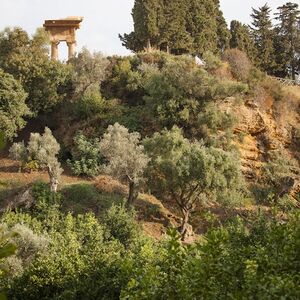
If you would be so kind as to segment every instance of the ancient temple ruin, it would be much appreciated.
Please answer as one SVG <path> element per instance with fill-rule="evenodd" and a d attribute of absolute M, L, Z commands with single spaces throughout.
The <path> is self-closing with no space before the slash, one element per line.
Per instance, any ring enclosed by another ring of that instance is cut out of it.
<path fill-rule="evenodd" d="M 51 49 L 51 60 L 58 60 L 58 46 L 60 42 L 66 42 L 68 47 L 68 59 L 72 58 L 75 54 L 76 40 L 76 30 L 80 28 L 80 24 L 84 18 L 81 17 L 67 17 L 69 18 L 54 20 L 46 20 L 43 26 L 44 26 L 45 30 L 50 33 Z"/>

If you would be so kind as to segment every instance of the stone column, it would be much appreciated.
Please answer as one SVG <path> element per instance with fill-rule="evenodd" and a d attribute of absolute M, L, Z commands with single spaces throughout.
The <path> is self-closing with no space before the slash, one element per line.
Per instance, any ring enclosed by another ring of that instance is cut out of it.
<path fill-rule="evenodd" d="M 76 42 L 69 42 L 67 43 L 68 47 L 68 58 L 69 60 L 75 56 L 75 52 Z"/>
<path fill-rule="evenodd" d="M 51 59 L 56 61 L 57 59 L 58 61 L 58 48 L 59 42 L 56 41 L 52 41 L 51 44 Z"/>

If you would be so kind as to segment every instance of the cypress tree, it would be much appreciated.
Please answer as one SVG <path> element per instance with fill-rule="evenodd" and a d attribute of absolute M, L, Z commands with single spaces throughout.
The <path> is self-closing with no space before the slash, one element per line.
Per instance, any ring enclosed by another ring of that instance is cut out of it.
<path fill-rule="evenodd" d="M 218 47 L 217 24 L 217 20 L 215 16 L 215 6 L 212 0 L 205 1 L 199 0 L 192 0 L 189 1 L 187 18 L 188 20 L 187 24 L 188 30 L 193 38 L 193 53 L 195 54 L 202 55 L 204 52 L 209 50 L 214 53 L 218 53 Z"/>
<path fill-rule="evenodd" d="M 223 13 L 220 8 L 220 1 L 218 0 L 214 0 L 216 16 L 217 26 L 217 45 L 218 49 L 222 52 L 226 49 L 229 48 L 230 40 L 230 32 L 228 28 L 227 24 L 223 15 Z"/>
<path fill-rule="evenodd" d="M 250 60 L 255 64 L 256 64 L 256 51 L 254 43 L 252 38 L 251 35 L 249 26 L 245 25 L 238 21 L 234 20 L 233 20 L 230 25 L 230 31 L 231 35 L 230 44 L 230 48 L 236 48 L 246 53 Z"/>
<path fill-rule="evenodd" d="M 119 36 L 125 47 L 134 51 L 140 51 L 144 49 L 149 49 L 153 46 L 157 48 L 160 31 L 161 4 L 161 0 L 135 0 L 134 6 L 132 11 L 132 15 L 134 23 L 134 31 L 129 34 L 119 35 Z"/>
<path fill-rule="evenodd" d="M 282 6 L 278 7 L 278 11 L 276 19 L 279 22 L 275 29 L 276 33 L 276 51 L 277 71 L 277 75 L 282 77 L 286 76 L 290 74 L 294 80 L 295 79 L 296 73 L 300 71 L 300 13 L 298 4 L 289 2 Z"/>
<path fill-rule="evenodd" d="M 275 59 L 274 54 L 275 56 L 274 43 L 274 34 L 272 22 L 270 15 L 271 10 L 269 6 L 266 4 L 258 9 L 252 8 L 252 12 L 251 16 L 253 20 L 252 22 L 251 33 L 253 37 L 255 46 L 257 50 L 257 64 L 260 69 L 265 71 L 271 75 L 274 71 L 275 63 Z"/>
<path fill-rule="evenodd" d="M 190 53 L 192 48 L 193 40 L 191 35 L 187 29 L 187 18 L 186 18 L 188 10 L 187 2 L 182 0 L 171 0 L 173 1 L 166 0 L 162 0 L 163 6 L 163 14 L 160 31 L 160 43 L 161 49 L 165 50 L 173 54 L 177 54 Z"/>
<path fill-rule="evenodd" d="M 202 55 L 204 52 L 209 50 L 214 53 L 220 52 L 229 47 L 230 33 L 222 13 L 220 9 L 219 0 L 136 0 L 132 11 L 132 15 L 134 23 L 134 30 L 132 33 L 119 36 L 125 47 L 136 52 L 145 49 L 149 49 L 152 45 L 156 48 L 170 52 L 174 54 L 181 54 L 186 53 Z"/>

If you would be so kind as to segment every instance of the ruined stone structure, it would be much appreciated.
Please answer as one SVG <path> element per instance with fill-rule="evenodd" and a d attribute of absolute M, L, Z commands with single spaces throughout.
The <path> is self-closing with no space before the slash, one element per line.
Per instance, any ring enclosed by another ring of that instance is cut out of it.
<path fill-rule="evenodd" d="M 67 17 L 69 18 L 54 20 L 46 20 L 43 26 L 50 34 L 51 48 L 51 60 L 58 60 L 58 46 L 60 42 L 65 41 L 68 46 L 68 59 L 72 58 L 75 54 L 76 40 L 76 30 L 80 28 L 80 24 L 84 18 L 81 17 Z"/>

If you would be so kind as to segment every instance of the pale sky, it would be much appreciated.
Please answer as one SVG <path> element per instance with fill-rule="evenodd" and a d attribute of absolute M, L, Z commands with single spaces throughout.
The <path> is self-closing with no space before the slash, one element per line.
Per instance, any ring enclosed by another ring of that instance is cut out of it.
<path fill-rule="evenodd" d="M 100 51 L 108 55 L 114 54 L 125 55 L 129 53 L 122 45 L 118 37 L 118 33 L 129 33 L 132 29 L 132 25 L 131 10 L 133 6 L 134 0 L 0 0 L 0 31 L 6 27 L 17 26 L 21 27 L 31 34 L 34 33 L 37 27 L 41 27 L 45 19 L 57 19 L 69 16 L 83 16 L 84 18 L 81 29 L 77 33 L 77 52 L 85 45 L 90 51 Z M 266 2 L 274 9 L 283 4 L 290 1 L 286 0 L 221 0 L 221 6 L 228 25 L 232 19 L 236 19 L 246 23 L 250 22 L 251 7 L 257 8 L 264 5 Z M 64 44 L 60 46 L 60 58 L 64 57 L 66 53 L 66 47 Z M 293 2 L 300 4 L 300 0 L 290 0 Z"/>

